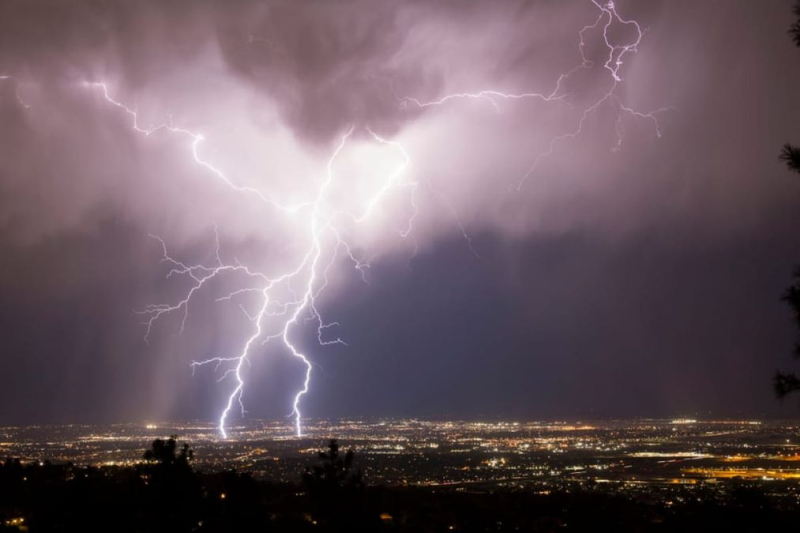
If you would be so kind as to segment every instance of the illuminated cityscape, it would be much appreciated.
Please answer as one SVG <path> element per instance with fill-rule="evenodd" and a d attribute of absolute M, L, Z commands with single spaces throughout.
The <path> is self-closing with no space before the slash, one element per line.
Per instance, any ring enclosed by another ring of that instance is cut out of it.
<path fill-rule="evenodd" d="M 343 445 L 355 450 L 366 479 L 374 485 L 442 487 L 458 491 L 518 489 L 573 491 L 586 490 L 646 495 L 677 505 L 688 498 L 725 498 L 733 485 L 759 485 L 768 495 L 794 505 L 800 502 L 800 422 L 763 421 L 653 420 L 589 422 L 499 422 L 439 421 L 413 419 L 308 421 L 308 436 L 296 437 L 284 421 L 249 423 L 232 428 L 237 438 L 221 441 L 212 423 L 89 426 L 71 425 L 0 429 L 0 455 L 31 461 L 73 462 L 76 466 L 132 466 L 142 461 L 142 452 L 154 438 L 174 434 L 193 445 L 198 469 L 209 472 L 231 469 L 248 472 L 261 480 L 294 483 L 305 466 L 312 463 L 329 438 L 338 438 Z"/>

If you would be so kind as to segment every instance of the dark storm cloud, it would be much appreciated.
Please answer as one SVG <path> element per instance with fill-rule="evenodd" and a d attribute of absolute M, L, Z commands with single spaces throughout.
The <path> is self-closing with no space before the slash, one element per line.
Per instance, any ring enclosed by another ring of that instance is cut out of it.
<path fill-rule="evenodd" d="M 786 34 L 792 2 L 618 2 L 621 15 L 639 20 L 648 30 L 637 54 L 626 58 L 619 98 L 643 112 L 670 105 L 674 110 L 661 114 L 661 139 L 650 122 L 600 108 L 577 139 L 557 145 L 519 192 L 508 193 L 552 136 L 570 131 L 583 106 L 608 87 L 604 69 L 582 71 L 566 82 L 566 103 L 500 102 L 500 113 L 486 102 L 463 101 L 424 110 L 399 104 L 403 96 L 432 101 L 448 93 L 486 89 L 551 92 L 559 73 L 579 63 L 577 31 L 597 16 L 591 2 L 494 2 L 58 2 L 4 1 L 0 7 L 0 76 L 0 179 L 0 403 L 0 422 L 196 416 L 213 419 L 225 393 L 208 374 L 189 372 L 188 361 L 234 351 L 243 327 L 229 308 L 210 305 L 222 287 L 197 304 L 183 337 L 174 320 L 160 326 L 147 346 L 135 308 L 176 298 L 180 291 L 164 280 L 159 248 L 146 234 L 162 234 L 184 258 L 207 260 L 215 222 L 227 257 L 271 259 L 296 236 L 259 204 L 236 196 L 192 165 L 184 138 L 165 135 L 144 138 L 131 130 L 126 116 L 81 83 L 103 80 L 150 125 L 168 116 L 209 136 L 205 153 L 244 184 L 290 193 L 298 174 L 320 168 L 347 125 L 367 126 L 404 144 L 415 168 L 439 193 L 420 198 L 419 255 L 412 260 L 395 242 L 369 235 L 380 244 L 370 287 L 346 280 L 324 304 L 329 318 L 339 321 L 350 346 L 309 351 L 319 367 L 306 412 L 312 415 L 407 414 L 548 416 L 774 412 L 768 378 L 791 348 L 791 325 L 777 298 L 799 253 L 800 185 L 784 172 L 776 157 L 782 143 L 798 139 L 796 95 L 800 93 L 800 54 Z M 246 400 L 252 415 L 283 416 L 298 373 L 297 366 L 271 351 L 255 361 Z M 470 254 L 453 214 L 472 235 L 483 262 Z M 587 54 L 597 62 L 603 49 L 596 36 L 587 40 Z M 614 151 L 618 126 L 622 127 L 622 144 Z"/>
<path fill-rule="evenodd" d="M 401 113 L 397 99 L 392 93 L 392 80 L 401 74 L 391 60 L 408 38 L 408 29 L 401 17 L 404 6 L 390 2 L 377 5 L 373 2 L 327 3 L 309 3 L 301 4 L 284 2 L 230 12 L 217 27 L 217 37 L 225 60 L 232 72 L 260 88 L 281 103 L 283 117 L 302 135 L 315 140 L 328 140 L 349 124 L 373 120 L 377 128 L 386 124 L 393 128 Z"/>

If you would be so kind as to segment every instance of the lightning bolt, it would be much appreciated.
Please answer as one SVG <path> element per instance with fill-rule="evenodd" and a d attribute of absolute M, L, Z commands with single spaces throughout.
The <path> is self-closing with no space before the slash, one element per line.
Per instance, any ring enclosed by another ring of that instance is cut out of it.
<path fill-rule="evenodd" d="M 168 122 L 149 127 L 141 127 L 137 111 L 112 97 L 105 82 L 86 82 L 84 86 L 98 91 L 108 103 L 124 111 L 130 117 L 132 130 L 148 138 L 161 131 L 184 137 L 189 143 L 194 162 L 234 191 L 253 195 L 270 206 L 289 213 L 308 211 L 309 245 L 294 269 L 274 277 L 237 263 L 224 263 L 221 259 L 218 236 L 215 230 L 215 265 L 188 265 L 172 257 L 164 241 L 159 236 L 151 236 L 161 244 L 163 262 L 170 266 L 166 277 L 186 276 L 193 282 L 184 297 L 175 303 L 150 305 L 138 313 L 145 316 L 145 340 L 149 339 L 154 324 L 166 314 L 182 312 L 181 333 L 185 328 L 190 303 L 196 294 L 215 279 L 232 272 L 240 272 L 255 283 L 239 289 L 217 300 L 230 300 L 243 293 L 257 293 L 260 297 L 260 304 L 254 316 L 244 311 L 254 326 L 238 355 L 231 357 L 215 357 L 190 363 L 193 370 L 211 364 L 217 370 L 227 366 L 218 381 L 233 377 L 235 385 L 219 418 L 218 427 L 223 439 L 228 437 L 226 424 L 235 405 L 244 413 L 243 397 L 245 384 L 243 372 L 256 346 L 278 340 L 305 367 L 302 385 L 293 398 L 292 415 L 297 436 L 302 436 L 301 398 L 308 393 L 313 365 L 292 339 L 292 332 L 304 315 L 317 323 L 317 338 L 320 345 L 345 344 L 342 339 L 326 340 L 325 330 L 338 326 L 337 322 L 324 322 L 316 302 L 328 284 L 328 274 L 341 252 L 352 263 L 366 282 L 365 270 L 369 268 L 369 262 L 357 257 L 339 227 L 344 218 L 357 225 L 367 221 L 380 203 L 396 187 L 407 187 L 416 192 L 417 182 L 401 179 L 410 163 L 410 156 L 398 142 L 385 139 L 367 127 L 365 129 L 374 142 L 390 147 L 401 155 L 401 162 L 383 179 L 382 184 L 370 198 L 360 213 L 339 210 L 331 212 L 326 207 L 327 194 L 335 179 L 334 164 L 356 129 L 352 125 L 343 135 L 328 161 L 325 178 L 319 186 L 315 198 L 291 207 L 279 204 L 257 189 L 238 185 L 221 170 L 201 156 L 200 145 L 205 139 L 202 134 L 175 126 Z M 418 211 L 415 207 L 401 236 L 407 237 Z M 299 295 L 291 289 L 291 282 L 301 282 L 303 289 Z M 279 298 L 280 289 L 292 295 L 288 300 Z M 333 247 L 325 246 L 328 239 L 333 241 Z"/>
<path fill-rule="evenodd" d="M 595 68 L 595 63 L 586 57 L 586 34 L 592 30 L 602 29 L 602 34 L 607 53 L 603 68 L 608 71 L 611 83 L 608 89 L 602 93 L 600 97 L 586 106 L 581 113 L 576 125 L 570 131 L 552 138 L 544 151 L 536 155 L 528 169 L 517 182 L 515 189 L 520 191 L 528 179 L 535 171 L 542 160 L 552 155 L 560 142 L 580 136 L 587 118 L 606 103 L 610 103 L 617 109 L 617 118 L 615 126 L 617 138 L 612 150 L 618 150 L 622 144 L 622 119 L 625 114 L 652 122 L 656 134 L 660 139 L 662 132 L 657 115 L 675 109 L 669 106 L 645 112 L 636 110 L 624 104 L 616 93 L 622 81 L 620 73 L 625 57 L 638 51 L 645 32 L 636 21 L 624 19 L 618 13 L 614 1 L 602 4 L 596 0 L 590 0 L 599 12 L 593 23 L 585 26 L 578 32 L 579 42 L 578 47 L 581 60 L 579 64 L 559 76 L 552 91 L 548 93 L 515 93 L 498 90 L 482 90 L 475 92 L 462 92 L 452 93 L 430 101 L 423 101 L 414 97 L 405 96 L 399 98 L 401 108 L 416 107 L 422 109 L 442 106 L 454 101 L 467 99 L 488 101 L 498 113 L 501 109 L 497 101 L 508 100 L 536 100 L 547 103 L 566 99 L 570 95 L 562 93 L 562 84 L 578 71 Z M 632 29 L 634 36 L 627 44 L 615 44 L 609 35 L 609 30 L 615 25 Z"/>
<path fill-rule="evenodd" d="M 169 134 L 185 141 L 193 161 L 202 172 L 238 194 L 250 196 L 281 213 L 297 215 L 306 238 L 296 261 L 285 272 L 267 273 L 241 264 L 238 260 L 223 261 L 216 225 L 214 262 L 207 264 L 188 264 L 174 257 L 163 238 L 151 236 L 161 246 L 161 262 L 167 266 L 167 278 L 178 277 L 189 280 L 189 289 L 176 302 L 150 305 L 136 312 L 144 318 L 144 338 L 147 342 L 157 322 L 169 315 L 180 314 L 182 333 L 189 316 L 189 307 L 198 293 L 224 277 L 235 274 L 247 281 L 216 301 L 233 301 L 244 295 L 257 296 L 256 311 L 239 306 L 252 328 L 235 355 L 191 361 L 192 372 L 207 366 L 220 373 L 218 381 L 232 381 L 232 387 L 218 421 L 218 427 L 223 439 L 228 437 L 228 422 L 235 408 L 244 416 L 245 372 L 257 350 L 274 342 L 299 361 L 304 369 L 302 384 L 293 397 L 291 414 L 296 434 L 302 436 L 302 399 L 309 392 L 313 365 L 293 338 L 303 322 L 315 322 L 318 343 L 322 346 L 347 343 L 339 337 L 332 338 L 330 332 L 340 324 L 324 320 L 317 304 L 328 286 L 330 270 L 340 261 L 347 261 L 367 284 L 370 260 L 357 254 L 355 246 L 347 240 L 347 230 L 371 220 L 383 201 L 398 191 L 406 192 L 410 209 L 398 236 L 413 241 L 413 229 L 419 210 L 418 197 L 422 189 L 435 196 L 450 213 L 473 254 L 480 258 L 466 229 L 448 198 L 429 181 L 415 178 L 422 170 L 411 173 L 412 158 L 400 142 L 382 137 L 366 125 L 352 125 L 343 132 L 327 161 L 324 177 L 310 198 L 295 205 L 284 205 L 258 188 L 242 185 L 203 154 L 206 138 L 202 133 L 174 125 L 171 118 L 154 126 L 142 126 L 137 110 L 115 98 L 105 81 L 85 81 L 80 86 L 101 96 L 104 102 L 128 118 L 133 132 L 146 138 Z M 546 149 L 534 157 L 528 170 L 516 183 L 519 191 L 544 158 L 552 155 L 558 144 L 581 135 L 587 118 L 604 105 L 611 105 L 617 112 L 615 150 L 622 145 L 624 115 L 651 122 L 657 136 L 661 136 L 660 114 L 673 109 L 666 107 L 647 112 L 634 109 L 624 103 L 616 92 L 623 81 L 621 70 L 626 58 L 636 53 L 645 33 L 638 23 L 621 17 L 614 3 L 589 0 L 598 11 L 597 18 L 578 32 L 580 62 L 557 78 L 552 91 L 545 93 L 528 92 L 516 93 L 492 89 L 448 94 L 429 101 L 407 96 L 398 99 L 400 107 L 425 109 L 443 107 L 466 99 L 486 101 L 500 112 L 500 101 L 569 102 L 569 94 L 564 91 L 564 83 L 578 71 L 597 67 L 586 55 L 586 37 L 591 31 L 602 34 L 607 54 L 602 65 L 610 83 L 597 99 L 585 105 L 570 131 L 551 138 Z M 335 163 L 357 132 L 362 133 L 369 142 L 394 152 L 398 157 L 391 170 L 378 177 L 373 191 L 360 208 L 354 211 L 339 209 L 331 197 L 331 189 L 337 182 Z M 628 29 L 632 36 L 626 42 L 616 44 L 609 34 L 614 26 Z M 262 39 L 250 36 L 247 41 L 251 43 Z M 0 81 L 9 80 L 10 76 L 2 75 Z"/>

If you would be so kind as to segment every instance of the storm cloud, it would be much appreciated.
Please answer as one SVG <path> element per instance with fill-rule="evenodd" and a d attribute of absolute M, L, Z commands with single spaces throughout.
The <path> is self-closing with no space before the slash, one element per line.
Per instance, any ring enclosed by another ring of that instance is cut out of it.
<path fill-rule="evenodd" d="M 532 417 L 792 413 L 770 397 L 769 377 L 787 362 L 792 340 L 791 320 L 777 299 L 800 252 L 800 184 L 784 171 L 777 157 L 782 143 L 798 139 L 796 94 L 800 94 L 800 54 L 787 36 L 791 2 L 616 2 L 619 14 L 646 29 L 637 51 L 625 55 L 614 97 L 593 110 L 573 137 L 584 111 L 613 87 L 601 31 L 586 31 L 582 58 L 579 31 L 595 22 L 600 11 L 592 2 L 71 2 L 11 0 L 0 5 L 0 286 L 1 422 L 214 418 L 228 391 L 212 372 L 190 370 L 189 361 L 236 352 L 250 325 L 235 305 L 215 302 L 236 280 L 212 287 L 194 304 L 182 335 L 179 316 L 158 322 L 147 344 L 138 309 L 179 298 L 186 286 L 166 275 L 156 234 L 185 262 L 213 261 L 216 226 L 223 258 L 274 272 L 290 263 L 303 234 L 295 219 L 228 185 L 193 159 L 191 137 L 162 130 L 146 136 L 132 129 L 131 116 L 107 101 L 96 83 L 105 83 L 113 98 L 136 110 L 141 128 L 165 123 L 204 135 L 197 152 L 241 187 L 253 188 L 286 205 L 301 202 L 313 195 L 342 136 L 352 126 L 354 135 L 337 162 L 336 201 L 347 206 L 403 159 L 394 147 L 376 142 L 370 132 L 403 146 L 418 190 L 403 189 L 381 204 L 377 223 L 351 230 L 356 253 L 371 260 L 366 285 L 351 265 L 338 265 L 322 307 L 349 345 L 318 348 L 313 330 L 297 332 L 315 365 L 314 388 L 304 401 L 308 416 L 396 415 Z M 301 369 L 279 350 L 265 349 L 254 359 L 245 400 L 250 416 L 285 416 Z M 419 107 L 449 94 L 494 91 L 551 95 L 566 72 L 556 99 L 454 98 L 440 105 Z M 616 42 L 632 43 L 631 26 L 612 26 Z"/>

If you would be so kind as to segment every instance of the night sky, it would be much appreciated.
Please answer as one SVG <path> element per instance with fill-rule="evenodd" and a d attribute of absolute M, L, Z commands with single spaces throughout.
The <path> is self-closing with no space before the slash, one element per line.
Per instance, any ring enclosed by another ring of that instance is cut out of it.
<path fill-rule="evenodd" d="M 183 309 L 158 317 L 145 341 L 148 304 L 174 304 L 186 296 L 192 279 L 169 273 L 157 235 L 178 262 L 213 266 L 218 259 L 274 277 L 298 266 L 309 248 L 312 206 L 288 214 L 262 200 L 265 196 L 287 206 L 309 201 L 331 177 L 318 208 L 349 245 L 337 246 L 332 226 L 320 226 L 328 284 L 314 302 L 326 324 L 322 338 L 347 343 L 319 346 L 311 308 L 302 308 L 289 336 L 313 364 L 310 389 L 301 402 L 304 417 L 409 416 L 530 419 L 648 416 L 797 416 L 797 400 L 776 401 L 769 382 L 776 369 L 791 369 L 795 326 L 780 297 L 800 256 L 800 181 L 777 159 L 784 142 L 800 142 L 800 52 L 788 38 L 792 1 L 618 1 L 615 13 L 640 25 L 643 35 L 638 47 L 625 53 L 615 83 L 601 29 L 612 16 L 591 1 L 449 2 L 143 2 L 8 0 L 0 4 L 0 403 L 0 424 L 198 419 L 217 420 L 236 382 L 227 364 L 191 368 L 191 361 L 236 357 L 253 331 L 260 293 L 246 292 L 218 302 L 248 281 L 241 271 L 222 274 L 194 294 L 182 332 Z M 252 347 L 242 372 L 247 417 L 285 418 L 303 381 L 304 366 L 278 339 Z M 613 45 L 633 45 L 636 27 L 613 19 L 606 36 Z M 277 305 L 302 292 L 306 271 L 275 295 Z M 362 222 L 340 214 L 372 209 Z M 262 324 L 272 332 L 282 317 L 267 316 Z M 205 136 L 192 154 L 192 138 L 181 131 Z M 197 155 L 231 182 L 193 159 Z"/>

